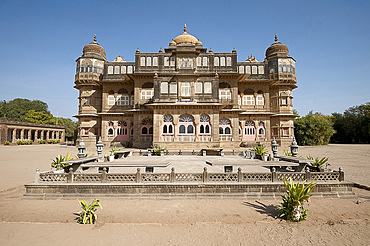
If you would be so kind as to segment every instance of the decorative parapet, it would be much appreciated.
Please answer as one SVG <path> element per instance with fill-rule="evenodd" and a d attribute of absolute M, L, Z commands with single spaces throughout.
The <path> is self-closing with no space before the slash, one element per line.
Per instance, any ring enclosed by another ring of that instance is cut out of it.
<path fill-rule="evenodd" d="M 238 183 L 242 182 L 246 183 L 253 182 L 264 182 L 279 182 L 283 178 L 288 179 L 290 178 L 294 181 L 321 181 L 325 182 L 338 181 L 344 181 L 344 173 L 342 169 L 332 172 L 311 172 L 307 169 L 306 172 L 276 172 L 274 167 L 270 173 L 243 173 L 240 167 L 236 173 L 209 173 L 205 167 L 203 173 L 176 173 L 174 168 L 171 169 L 171 173 L 142 173 L 139 167 L 136 173 L 107 173 L 106 167 L 101 174 L 93 174 L 73 173 L 71 169 L 69 173 L 53 173 L 49 172 L 41 173 L 36 170 L 35 183 L 117 183 L 181 183 L 185 182 L 192 183 Z"/>

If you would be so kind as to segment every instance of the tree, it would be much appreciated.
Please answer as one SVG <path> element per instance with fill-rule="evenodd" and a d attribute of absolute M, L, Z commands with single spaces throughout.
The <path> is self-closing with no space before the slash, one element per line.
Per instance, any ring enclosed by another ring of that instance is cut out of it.
<path fill-rule="evenodd" d="M 306 116 L 298 118 L 294 120 L 295 131 L 295 135 L 298 145 L 325 145 L 329 143 L 330 139 L 335 132 L 333 125 L 332 117 L 323 115 L 320 113 L 313 113 L 311 110 Z"/>
<path fill-rule="evenodd" d="M 336 134 L 333 135 L 332 142 L 335 143 L 351 143 L 349 144 L 358 143 L 370 143 L 370 101 L 362 105 L 348 108 L 350 109 L 345 110 L 343 114 L 337 113 L 332 114 L 334 125 L 334 129 L 336 130 Z"/>
<path fill-rule="evenodd" d="M 48 111 L 36 111 L 32 109 L 27 112 L 26 115 L 25 121 L 28 122 L 35 123 L 46 124 L 55 125 L 56 123 L 56 118 Z"/>
<path fill-rule="evenodd" d="M 5 114 L 8 120 L 15 121 L 25 121 L 26 115 L 26 114 L 29 110 L 33 110 L 41 112 L 43 112 L 47 111 L 48 107 L 46 103 L 39 100 L 33 100 L 17 98 L 8 102 L 4 101 L 2 102 L 0 106 L 0 112 L 2 117 Z"/>
<path fill-rule="evenodd" d="M 66 130 L 66 139 L 73 140 L 75 136 L 75 132 L 77 128 L 77 122 L 72 121 L 70 118 L 58 118 L 58 125 L 64 125 Z"/>

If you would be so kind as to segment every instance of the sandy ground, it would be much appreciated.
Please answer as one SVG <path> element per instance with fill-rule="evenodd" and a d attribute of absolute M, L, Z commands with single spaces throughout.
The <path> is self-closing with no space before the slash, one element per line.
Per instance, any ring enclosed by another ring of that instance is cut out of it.
<path fill-rule="evenodd" d="M 23 185 L 32 182 L 36 168 L 43 170 L 49 169 L 51 160 L 58 154 L 77 153 L 77 148 L 57 145 L 45 146 L 0 146 L 0 245 L 73 245 L 86 244 L 97 245 L 101 244 L 110 245 L 306 245 L 370 245 L 370 191 L 354 189 L 357 199 L 314 199 L 305 207 L 309 209 L 307 221 L 296 223 L 287 222 L 277 218 L 278 212 L 275 207 L 280 200 L 182 200 L 144 200 L 100 199 L 104 210 L 98 210 L 98 223 L 94 225 L 80 225 L 76 223 L 74 213 L 80 210 L 77 200 L 28 200 L 21 198 L 25 191 Z M 331 164 L 330 168 L 337 169 L 343 166 L 346 180 L 369 186 L 370 145 L 330 145 L 314 147 L 300 147 L 300 155 L 310 154 L 316 157 L 328 156 Z"/>

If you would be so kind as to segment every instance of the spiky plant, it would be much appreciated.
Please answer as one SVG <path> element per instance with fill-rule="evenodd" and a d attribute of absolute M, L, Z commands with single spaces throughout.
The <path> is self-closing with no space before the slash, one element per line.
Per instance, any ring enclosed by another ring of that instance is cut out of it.
<path fill-rule="evenodd" d="M 250 150 L 257 152 L 256 153 L 256 154 L 261 155 L 266 154 L 267 152 L 266 147 L 263 145 L 259 145 L 259 144 L 255 146 Z"/>
<path fill-rule="evenodd" d="M 84 200 L 78 200 L 81 206 L 82 210 L 78 212 L 79 216 L 78 219 L 78 223 L 85 224 L 94 224 L 97 220 L 97 216 L 95 213 L 97 209 L 97 207 L 101 207 L 99 208 L 103 209 L 99 201 L 100 200 L 94 200 L 92 201 L 88 204 L 86 204 Z"/>
<path fill-rule="evenodd" d="M 292 178 L 289 178 L 289 181 L 283 177 L 282 179 L 287 189 L 287 195 L 282 195 L 282 201 L 279 207 L 277 208 L 281 210 L 280 217 L 290 221 L 297 222 L 306 220 L 308 210 L 304 210 L 303 203 L 308 202 L 310 197 L 310 193 L 316 184 L 311 182 L 311 183 L 305 186 L 305 180 L 301 185 L 300 183 L 294 184 Z"/>
<path fill-rule="evenodd" d="M 67 153 L 66 156 L 63 156 L 58 154 L 52 162 L 51 165 L 52 168 L 56 168 L 58 169 L 70 166 L 67 164 L 60 164 L 65 161 L 71 160 L 73 159 L 70 153 Z"/>

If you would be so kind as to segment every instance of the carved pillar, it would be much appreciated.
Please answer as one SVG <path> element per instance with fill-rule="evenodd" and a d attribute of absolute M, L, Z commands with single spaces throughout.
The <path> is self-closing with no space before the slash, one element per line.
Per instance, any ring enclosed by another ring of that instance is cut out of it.
<path fill-rule="evenodd" d="M 50 131 L 48 130 L 46 130 L 46 141 L 49 142 L 49 141 L 50 137 L 49 139 L 50 133 Z"/>
<path fill-rule="evenodd" d="M 36 143 L 38 140 L 38 130 L 35 130 L 34 135 L 34 142 Z"/>
<path fill-rule="evenodd" d="M 232 119 L 232 123 L 231 121 L 233 131 L 232 135 L 233 141 L 239 141 L 239 122 L 238 118 L 234 115 Z"/>
<path fill-rule="evenodd" d="M 174 131 L 174 142 L 178 142 L 178 117 L 177 115 L 173 115 L 173 119 Z"/>
<path fill-rule="evenodd" d="M 244 130 L 245 124 L 246 121 L 244 120 L 239 121 L 241 122 L 241 134 L 242 132 L 241 136 L 243 142 L 244 140 L 245 134 Z"/>
<path fill-rule="evenodd" d="M 24 129 L 21 129 L 21 134 L 20 139 L 23 140 L 24 140 Z"/>
<path fill-rule="evenodd" d="M 215 109 L 213 113 L 212 122 L 212 137 L 214 142 L 218 142 L 220 141 L 219 134 L 219 111 Z"/>
<path fill-rule="evenodd" d="M 16 143 L 16 133 L 17 129 L 13 129 L 12 134 L 12 143 Z"/>
<path fill-rule="evenodd" d="M 194 119 L 195 137 L 195 142 L 199 142 L 199 129 L 200 121 L 200 117 L 199 113 L 194 115 L 193 114 Z"/>

